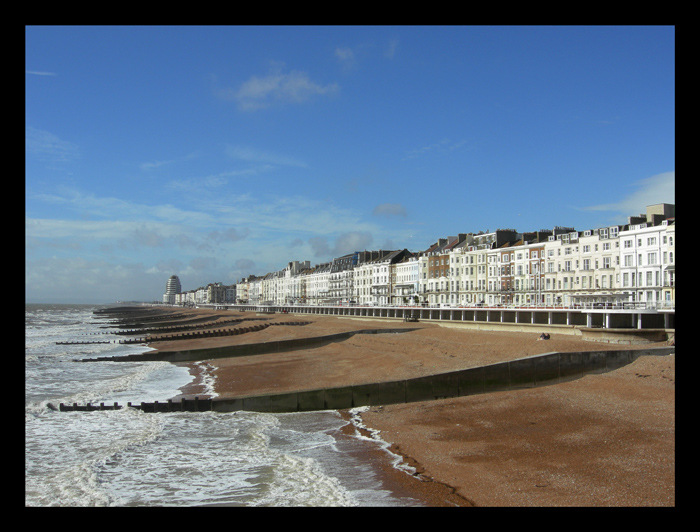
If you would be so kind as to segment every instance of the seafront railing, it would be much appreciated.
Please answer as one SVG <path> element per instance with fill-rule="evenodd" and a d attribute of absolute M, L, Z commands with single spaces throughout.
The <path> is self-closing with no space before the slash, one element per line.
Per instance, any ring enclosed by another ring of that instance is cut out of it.
<path fill-rule="evenodd" d="M 426 308 L 465 309 L 501 309 L 566 310 L 604 309 L 619 310 L 664 310 L 668 311 L 675 310 L 675 300 L 669 301 L 647 302 L 578 302 L 545 304 L 547 303 L 521 304 L 510 303 L 502 304 L 486 304 L 482 303 L 464 304 L 448 304 L 444 303 L 436 304 L 400 305 L 355 304 L 339 303 L 329 303 L 311 304 L 295 303 L 291 304 L 283 303 L 198 303 L 195 308 L 231 309 L 242 307 L 253 307 L 261 309 L 274 308 L 285 308 L 291 311 L 294 309 L 330 307 L 337 308 L 391 308 L 414 309 Z"/>

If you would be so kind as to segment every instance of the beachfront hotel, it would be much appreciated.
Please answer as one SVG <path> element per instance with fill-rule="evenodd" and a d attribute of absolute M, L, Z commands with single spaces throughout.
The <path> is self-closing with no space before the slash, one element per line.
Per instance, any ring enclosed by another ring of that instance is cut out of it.
<path fill-rule="evenodd" d="M 492 232 L 464 233 L 439 239 L 424 251 L 394 250 L 359 251 L 313 266 L 307 261 L 291 261 L 283 270 L 250 276 L 231 286 L 215 283 L 186 292 L 180 291 L 178 276 L 172 276 L 167 282 L 164 303 L 177 305 L 230 304 L 291 306 L 334 305 L 451 307 L 564 307 L 606 305 L 640 304 L 648 308 L 675 308 L 675 204 L 655 204 L 647 207 L 646 213 L 628 217 L 628 223 L 581 231 L 565 227 L 520 233 L 514 229 L 499 229 Z"/>

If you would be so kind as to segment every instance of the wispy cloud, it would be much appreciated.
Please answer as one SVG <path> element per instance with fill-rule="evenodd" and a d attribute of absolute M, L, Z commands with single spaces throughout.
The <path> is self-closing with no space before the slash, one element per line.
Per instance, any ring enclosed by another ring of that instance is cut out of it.
<path fill-rule="evenodd" d="M 367 231 L 352 231 L 340 234 L 334 239 L 324 236 L 311 237 L 308 241 L 311 252 L 314 258 L 320 258 L 339 257 L 357 251 L 365 250 L 371 248 L 374 239 L 371 233 Z"/>
<path fill-rule="evenodd" d="M 237 160 L 254 163 L 260 163 L 268 165 L 300 167 L 304 168 L 307 166 L 305 162 L 287 156 L 256 149 L 248 146 L 236 145 L 226 147 L 226 155 Z"/>
<path fill-rule="evenodd" d="M 341 63 L 346 64 L 350 64 L 354 63 L 355 59 L 355 53 L 351 48 L 347 47 L 338 47 L 335 51 L 335 56 Z"/>
<path fill-rule="evenodd" d="M 57 74 L 52 72 L 38 71 L 25 71 L 25 73 L 30 75 L 45 76 L 56 76 Z"/>
<path fill-rule="evenodd" d="M 399 44 L 399 40 L 396 38 L 391 39 L 384 52 L 384 57 L 388 59 L 393 59 L 397 52 Z"/>
<path fill-rule="evenodd" d="M 406 217 L 407 213 L 405 208 L 402 204 L 385 203 L 377 206 L 373 209 L 373 214 L 381 216 L 392 216 Z"/>
<path fill-rule="evenodd" d="M 355 69 L 357 65 L 357 60 L 355 51 L 348 47 L 344 46 L 336 48 L 334 54 L 340 65 L 343 71 L 343 72 L 347 73 Z"/>
<path fill-rule="evenodd" d="M 630 215 L 635 215 L 645 213 L 646 206 L 661 203 L 675 203 L 675 171 L 671 171 L 652 176 L 638 181 L 632 184 L 635 190 L 617 202 L 613 203 L 595 205 L 582 208 L 582 210 L 589 211 L 607 211 L 613 213 L 617 213 L 621 218 L 625 218 Z"/>
<path fill-rule="evenodd" d="M 73 190 L 64 190 L 56 194 L 34 194 L 31 199 L 67 210 L 69 219 L 80 215 L 83 220 L 67 219 L 26 219 L 26 236 L 40 240 L 52 238 L 72 238 L 78 241 L 105 239 L 116 241 L 137 234 L 139 243 L 148 244 L 161 243 L 166 239 L 171 239 L 180 245 L 197 247 L 202 243 L 237 241 L 252 236 L 262 239 L 289 239 L 295 236 L 332 235 L 345 233 L 348 227 L 367 232 L 377 230 L 372 224 L 362 221 L 359 214 L 326 202 L 320 202 L 302 196 L 257 198 L 248 194 L 241 196 L 219 192 L 188 197 L 189 205 L 185 208 L 164 204 L 149 205 L 110 197 L 99 197 Z"/>
<path fill-rule="evenodd" d="M 325 85 L 312 81 L 307 73 L 295 70 L 283 72 L 281 66 L 274 66 L 270 73 L 262 77 L 253 76 L 247 81 L 243 83 L 236 89 L 221 89 L 217 91 L 220 98 L 237 101 L 240 110 L 252 111 L 269 107 L 276 104 L 297 104 L 305 102 L 315 96 L 334 94 L 340 89 L 337 83 L 332 83 Z"/>
<path fill-rule="evenodd" d="M 428 145 L 408 151 L 403 159 L 404 160 L 408 160 L 431 154 L 444 154 L 469 149 L 471 140 L 465 139 L 455 141 L 446 138 Z"/>
<path fill-rule="evenodd" d="M 334 54 L 344 72 L 354 71 L 362 61 L 376 56 L 376 51 L 382 47 L 374 43 L 365 42 L 354 47 L 348 46 L 339 46 L 335 49 Z M 386 59 L 394 59 L 398 51 L 399 43 L 399 38 L 392 38 L 381 50 L 382 56 Z"/>
<path fill-rule="evenodd" d="M 80 150 L 77 144 L 67 141 L 61 139 L 52 133 L 27 126 L 25 129 L 25 147 L 28 154 L 44 162 L 53 163 L 68 162 L 76 159 L 80 157 Z"/>
<path fill-rule="evenodd" d="M 202 177 L 197 177 L 189 179 L 173 180 L 167 183 L 166 187 L 171 190 L 180 192 L 195 193 L 200 193 L 215 189 L 219 189 L 229 184 L 231 178 L 249 177 L 271 169 L 272 166 L 260 168 L 252 168 L 219 173 L 219 174 Z"/>
<path fill-rule="evenodd" d="M 193 159 L 199 156 L 199 154 L 195 152 L 196 153 L 191 153 L 182 157 L 166 160 L 153 161 L 141 163 L 139 166 L 142 170 L 146 171 L 153 170 L 158 168 L 167 166 Z"/>

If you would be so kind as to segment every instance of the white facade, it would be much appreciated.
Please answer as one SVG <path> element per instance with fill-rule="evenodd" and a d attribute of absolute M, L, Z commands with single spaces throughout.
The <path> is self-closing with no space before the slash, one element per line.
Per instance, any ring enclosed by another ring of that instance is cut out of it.
<path fill-rule="evenodd" d="M 665 307 L 675 307 L 675 232 L 675 223 L 667 225 L 666 238 L 665 242 L 666 250 L 662 256 L 663 272 L 663 302 Z"/>
<path fill-rule="evenodd" d="M 391 286 L 391 261 L 388 259 L 380 259 L 371 263 L 371 304 L 385 306 L 390 304 Z"/>
<path fill-rule="evenodd" d="M 363 263 L 356 267 L 354 273 L 354 285 L 353 287 L 354 295 L 353 299 L 360 305 L 370 305 L 372 302 L 372 296 L 371 292 L 373 273 L 373 266 L 371 262 Z"/>
<path fill-rule="evenodd" d="M 406 305 L 414 305 L 418 304 L 419 285 L 420 275 L 420 261 L 418 257 L 411 257 L 393 265 L 393 304 L 401 306 Z"/>
<path fill-rule="evenodd" d="M 634 302 L 642 302 L 649 306 L 662 306 L 668 298 L 662 296 L 665 283 L 669 282 L 669 272 L 674 270 L 669 270 L 668 266 L 675 263 L 675 251 L 668 251 L 673 244 L 675 233 L 675 224 L 672 225 L 673 229 L 670 239 L 667 230 L 668 226 L 667 222 L 663 222 L 659 226 L 651 226 L 645 223 L 630 225 L 629 229 L 620 232 L 621 247 L 620 251 L 622 288 L 627 301 Z"/>

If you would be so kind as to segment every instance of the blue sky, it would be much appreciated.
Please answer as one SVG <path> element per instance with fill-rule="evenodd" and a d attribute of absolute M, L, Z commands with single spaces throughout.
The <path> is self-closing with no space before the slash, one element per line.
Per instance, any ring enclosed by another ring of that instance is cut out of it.
<path fill-rule="evenodd" d="M 211 282 L 232 283 L 247 275 L 279 270 L 292 260 L 320 263 L 359 249 L 425 249 L 439 238 L 460 233 L 510 228 L 526 231 L 565 226 L 583 230 L 624 222 L 651 203 L 675 202 L 675 27 L 574 27 L 400 26 L 264 27 L 77 27 L 29 26 L 25 33 L 25 189 L 26 301 L 109 303 L 118 300 L 160 300 L 168 277 L 177 273 L 186 291 Z"/>

